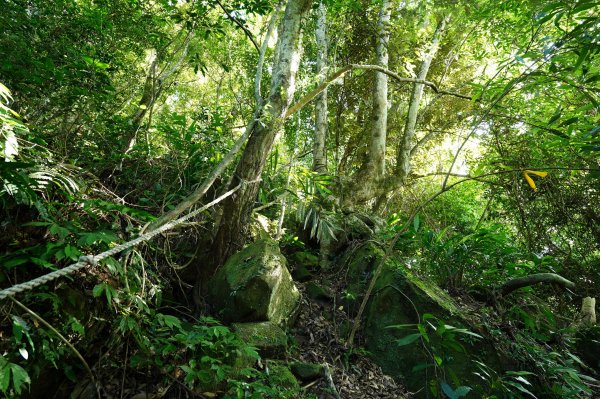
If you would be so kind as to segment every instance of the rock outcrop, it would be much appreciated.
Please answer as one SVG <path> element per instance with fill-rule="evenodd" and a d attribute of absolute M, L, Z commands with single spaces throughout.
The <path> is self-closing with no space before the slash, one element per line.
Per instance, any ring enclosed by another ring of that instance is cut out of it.
<path fill-rule="evenodd" d="M 265 238 L 251 244 L 228 259 L 211 280 L 209 284 L 210 301 L 220 319 L 227 323 L 238 322 L 256 322 L 269 321 L 278 325 L 285 325 L 292 320 L 299 303 L 300 294 L 291 277 L 286 265 L 286 260 L 280 252 L 277 242 Z"/>

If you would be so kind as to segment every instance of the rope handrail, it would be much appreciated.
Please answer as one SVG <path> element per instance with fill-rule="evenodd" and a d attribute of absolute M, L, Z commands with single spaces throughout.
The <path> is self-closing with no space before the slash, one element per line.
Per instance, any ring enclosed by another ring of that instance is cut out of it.
<path fill-rule="evenodd" d="M 242 181 L 239 185 L 198 209 L 180 218 L 165 224 L 158 228 L 108 250 L 92 256 L 81 256 L 77 262 L 66 267 L 49 273 L 23 283 L 16 284 L 0 291 L 0 300 L 10 297 L 22 292 L 34 289 L 39 286 L 59 278 L 73 273 L 87 266 L 97 266 L 98 262 L 104 259 L 117 254 L 141 243 L 152 239 L 158 235 L 183 223 L 235 193 L 242 187 L 250 183 L 254 183 L 259 180 L 254 181 Z"/>

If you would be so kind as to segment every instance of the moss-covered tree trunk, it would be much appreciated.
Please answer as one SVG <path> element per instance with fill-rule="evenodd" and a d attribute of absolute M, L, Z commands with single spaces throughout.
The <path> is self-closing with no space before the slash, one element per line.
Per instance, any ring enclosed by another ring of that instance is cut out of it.
<path fill-rule="evenodd" d="M 259 181 L 263 168 L 276 136 L 283 124 L 284 118 L 292 100 L 295 90 L 295 78 L 299 63 L 299 46 L 301 22 L 302 18 L 310 8 L 312 0 L 289 0 L 287 4 L 283 19 L 280 24 L 278 40 L 276 48 L 269 98 L 260 122 L 255 124 L 247 145 L 237 166 L 230 187 L 234 188 L 241 184 L 241 188 L 233 195 L 229 197 L 224 201 L 221 221 L 213 242 L 214 264 L 210 267 L 202 266 L 200 279 L 204 279 L 212 273 L 215 267 L 222 263 L 232 254 L 241 248 L 244 243 L 244 233 L 259 187 Z"/>

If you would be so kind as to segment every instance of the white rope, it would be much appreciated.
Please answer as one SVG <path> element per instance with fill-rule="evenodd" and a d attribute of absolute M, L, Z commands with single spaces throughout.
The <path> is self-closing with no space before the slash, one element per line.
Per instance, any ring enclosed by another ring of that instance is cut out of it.
<path fill-rule="evenodd" d="M 23 283 L 18 284 L 0 291 L 0 300 L 34 288 L 59 278 L 73 273 L 87 266 L 97 266 L 100 261 L 146 241 L 150 240 L 158 235 L 179 225 L 211 207 L 226 198 L 230 196 L 242 187 L 248 184 L 260 181 L 258 179 L 253 181 L 243 181 L 239 185 L 198 209 L 180 218 L 165 224 L 157 229 L 144 234 L 134 239 L 114 247 L 97 255 L 91 256 L 81 256 L 76 263 Z"/>

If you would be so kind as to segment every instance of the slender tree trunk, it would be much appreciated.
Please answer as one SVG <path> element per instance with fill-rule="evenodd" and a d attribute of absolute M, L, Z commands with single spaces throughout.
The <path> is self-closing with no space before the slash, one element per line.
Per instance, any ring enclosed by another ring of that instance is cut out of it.
<path fill-rule="evenodd" d="M 124 153 L 128 153 L 132 149 L 136 142 L 137 134 L 140 129 L 143 119 L 150 111 L 163 90 L 165 81 L 176 72 L 179 70 L 187 54 L 192 35 L 190 32 L 185 39 L 179 57 L 173 63 L 168 63 L 162 71 L 157 71 L 161 55 L 157 53 L 149 68 L 144 87 L 141 99 L 138 103 L 138 109 L 129 121 L 130 127 L 130 133 L 126 139 L 126 144 L 124 149 Z"/>
<path fill-rule="evenodd" d="M 368 161 L 370 165 L 371 178 L 377 180 L 381 179 L 385 174 L 385 161 L 388 111 L 388 76 L 380 72 L 376 72 L 373 93 L 373 105 L 371 121 L 371 138 L 369 146 L 369 157 Z M 376 50 L 376 64 L 388 70 L 389 59 L 388 48 L 390 33 L 389 29 L 391 13 L 391 0 L 384 0 L 382 4 L 377 25 L 378 29 L 378 34 Z"/>
<path fill-rule="evenodd" d="M 403 181 L 410 172 L 411 156 L 412 150 L 415 144 L 414 142 L 419 108 L 424 88 L 424 85 L 420 83 L 415 83 L 411 97 L 403 136 L 398 149 L 396 171 L 397 176 Z M 447 19 L 443 18 L 438 25 L 435 31 L 428 51 L 424 56 L 417 78 L 420 80 L 426 80 L 430 67 L 432 61 L 439 47 L 440 40 L 446 25 Z"/>
<path fill-rule="evenodd" d="M 242 183 L 242 187 L 237 193 L 226 200 L 223 205 L 223 215 L 213 243 L 213 249 L 215 264 L 211 268 L 203 267 L 200 279 L 210 276 L 218 265 L 223 263 L 229 256 L 242 247 L 244 240 L 244 233 L 258 190 L 260 177 L 265 163 L 278 131 L 282 127 L 284 118 L 293 98 L 295 87 L 295 78 L 299 63 L 298 50 L 301 22 L 302 18 L 310 8 L 311 0 L 289 0 L 280 27 L 273 68 L 269 99 L 260 123 L 255 124 L 246 147 L 238 164 L 231 183 L 232 188 Z"/>
<path fill-rule="evenodd" d="M 313 170 L 319 173 L 325 173 L 327 170 L 326 147 L 326 141 L 328 130 L 327 88 L 316 98 L 315 113 L 315 139 L 313 149 Z M 322 84 L 327 79 L 327 49 L 326 26 L 326 7 L 322 0 L 319 6 L 316 33 L 317 57 L 317 71 L 319 75 L 319 84 Z"/>
<path fill-rule="evenodd" d="M 255 95 L 256 107 L 252 121 L 250 122 L 242 136 L 237 139 L 233 146 L 227 154 L 205 179 L 201 185 L 174 208 L 157 219 L 148 226 L 150 230 L 156 229 L 165 223 L 176 218 L 188 209 L 197 204 L 204 195 L 212 186 L 234 159 L 245 143 L 253 129 L 261 112 L 263 104 L 263 99 L 261 93 L 261 87 L 260 83 L 262 79 L 264 60 L 268 45 L 269 40 L 273 32 L 281 10 L 281 4 L 280 2 L 271 18 L 260 49 L 255 78 Z"/>
<path fill-rule="evenodd" d="M 366 161 L 356 174 L 341 184 L 340 191 L 341 203 L 344 208 L 351 208 L 357 204 L 371 199 L 377 196 L 378 187 L 385 175 L 385 165 L 388 107 L 388 75 L 376 70 L 373 91 L 373 107 L 371 111 L 369 128 L 371 133 Z M 377 26 L 378 32 L 376 50 L 376 65 L 387 71 L 389 62 L 388 49 L 390 34 L 389 27 L 390 23 L 392 0 L 383 0 L 379 14 Z"/>

